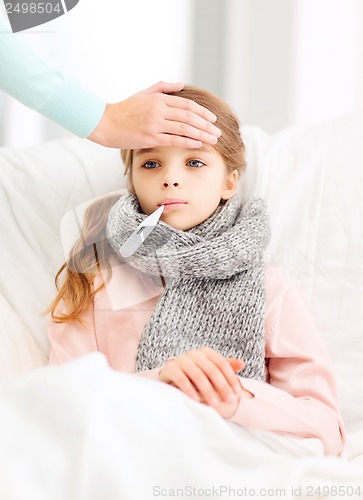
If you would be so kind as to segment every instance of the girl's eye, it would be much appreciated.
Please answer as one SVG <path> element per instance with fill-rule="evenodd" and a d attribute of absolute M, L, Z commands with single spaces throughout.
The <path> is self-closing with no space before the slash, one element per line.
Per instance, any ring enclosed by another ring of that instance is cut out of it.
<path fill-rule="evenodd" d="M 202 161 L 196 160 L 191 160 L 186 164 L 188 165 L 195 168 L 199 168 L 205 165 Z"/>
<path fill-rule="evenodd" d="M 152 169 L 158 167 L 156 166 L 160 166 L 160 164 L 154 161 L 148 161 L 146 162 L 141 166 L 147 169 Z"/>

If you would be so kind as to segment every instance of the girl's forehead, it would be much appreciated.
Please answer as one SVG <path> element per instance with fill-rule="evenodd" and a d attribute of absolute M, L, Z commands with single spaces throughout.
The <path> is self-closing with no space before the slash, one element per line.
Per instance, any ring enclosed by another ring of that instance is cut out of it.
<path fill-rule="evenodd" d="M 216 149 L 210 145 L 204 144 L 199 148 L 186 148 L 178 147 L 162 146 L 149 148 L 137 149 L 133 150 L 133 154 L 134 158 L 144 155 L 151 154 L 173 154 L 171 153 L 180 154 L 189 154 L 193 153 L 197 154 L 201 152 L 211 154 L 217 153 Z"/>

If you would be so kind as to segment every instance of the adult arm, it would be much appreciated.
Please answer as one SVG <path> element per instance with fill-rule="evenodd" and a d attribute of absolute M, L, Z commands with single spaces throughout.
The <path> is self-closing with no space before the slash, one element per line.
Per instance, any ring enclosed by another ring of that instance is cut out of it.
<path fill-rule="evenodd" d="M 105 112 L 106 102 L 102 99 L 82 86 L 70 76 L 64 73 L 29 48 L 18 35 L 14 35 L 10 30 L 9 25 L 0 17 L 0 88 L 28 107 L 33 109 L 77 135 L 81 137 L 86 137 L 94 130 Z"/>
<path fill-rule="evenodd" d="M 106 103 L 103 99 L 80 84 L 76 80 L 30 49 L 18 35 L 14 35 L 5 21 L 0 18 L 0 88 L 28 107 L 33 109 L 77 135 L 108 147 L 121 148 L 136 148 L 162 146 L 200 147 L 202 142 L 214 144 L 221 132 L 212 123 L 216 118 L 210 111 L 189 100 L 163 94 L 183 89 L 183 84 L 161 82 L 118 103 Z"/>

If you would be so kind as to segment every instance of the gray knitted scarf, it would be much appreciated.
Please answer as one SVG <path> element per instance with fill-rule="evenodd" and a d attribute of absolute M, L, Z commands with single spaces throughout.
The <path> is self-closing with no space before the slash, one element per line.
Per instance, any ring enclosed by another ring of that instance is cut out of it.
<path fill-rule="evenodd" d="M 224 356 L 243 359 L 247 365 L 238 375 L 265 381 L 264 332 L 265 298 L 263 252 L 269 240 L 269 225 L 263 201 L 258 199 L 242 200 L 237 193 L 221 206 L 205 221 L 186 231 L 176 229 L 161 221 L 135 253 L 127 259 L 120 257 L 120 247 L 146 216 L 142 213 L 136 195 L 126 194 L 117 201 L 109 213 L 106 229 L 107 240 L 119 259 L 141 272 L 157 278 L 164 277 L 166 284 L 149 321 L 143 329 L 137 351 L 136 371 L 151 369 L 161 365 L 169 358 L 205 346 L 209 346 Z"/>

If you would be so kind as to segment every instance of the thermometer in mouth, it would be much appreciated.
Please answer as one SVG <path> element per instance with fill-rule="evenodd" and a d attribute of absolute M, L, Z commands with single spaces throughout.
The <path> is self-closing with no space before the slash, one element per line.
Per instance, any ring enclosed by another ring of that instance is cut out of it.
<path fill-rule="evenodd" d="M 164 205 L 162 205 L 144 220 L 133 232 L 120 248 L 120 252 L 121 256 L 125 258 L 132 256 L 154 229 L 161 216 L 164 209 Z"/>

